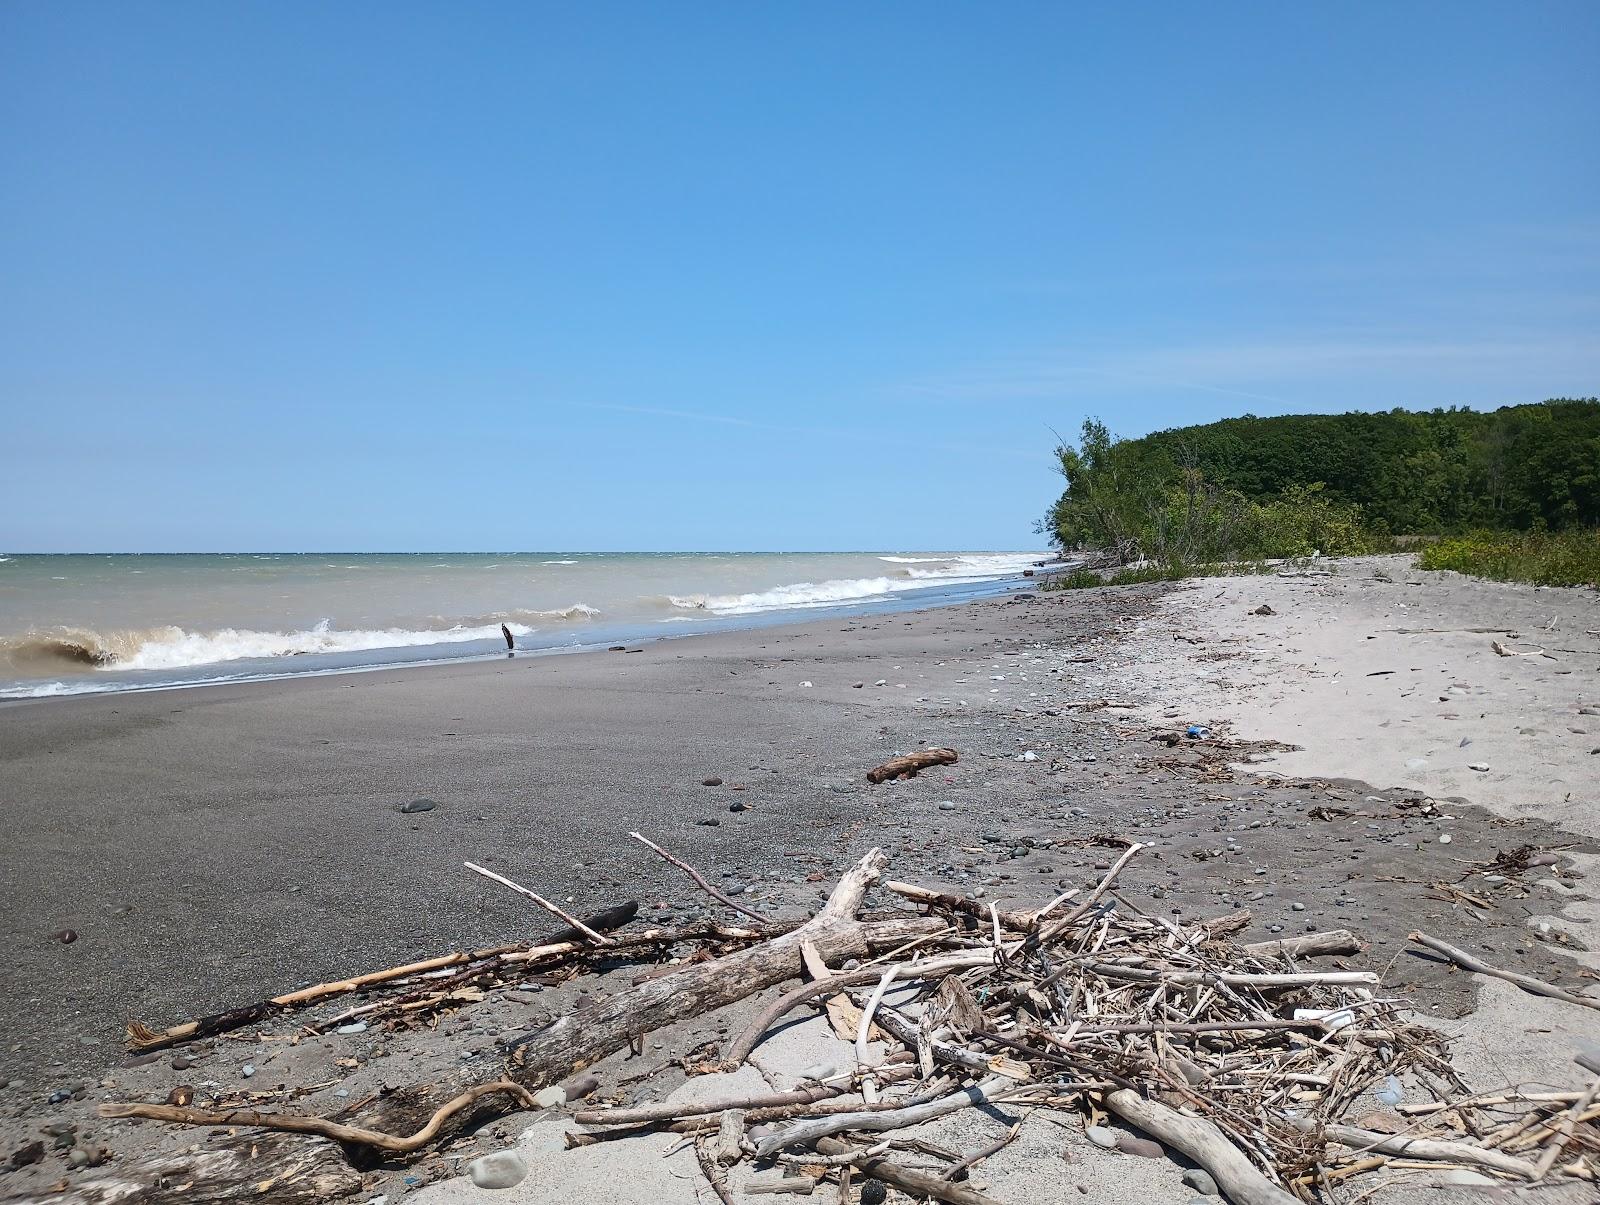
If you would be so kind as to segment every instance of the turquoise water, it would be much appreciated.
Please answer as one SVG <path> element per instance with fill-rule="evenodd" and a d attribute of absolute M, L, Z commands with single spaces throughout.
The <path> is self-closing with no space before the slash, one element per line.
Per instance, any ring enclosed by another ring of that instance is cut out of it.
<path fill-rule="evenodd" d="M 551 650 L 773 622 L 825 611 L 933 604 L 1001 589 L 1046 555 L 1038 552 L 663 553 L 522 553 L 462 554 L 21 555 L 0 557 L 0 698 L 43 697 L 504 654 L 503 623 L 521 650 Z"/>

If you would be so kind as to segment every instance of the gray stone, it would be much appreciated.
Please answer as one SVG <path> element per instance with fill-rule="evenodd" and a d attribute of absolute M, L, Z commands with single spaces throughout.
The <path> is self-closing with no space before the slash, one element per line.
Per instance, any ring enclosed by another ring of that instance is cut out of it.
<path fill-rule="evenodd" d="M 528 1175 L 528 1168 L 521 1155 L 512 1150 L 504 1150 L 478 1157 L 467 1164 L 467 1173 L 475 1186 L 486 1189 L 508 1189 L 520 1183 Z"/>
<path fill-rule="evenodd" d="M 1126 1133 L 1118 1133 L 1116 1139 L 1117 1149 L 1128 1154 L 1151 1159 L 1165 1158 L 1165 1150 L 1158 1142 Z"/>
<path fill-rule="evenodd" d="M 541 1109 L 554 1108 L 566 1103 L 567 1099 L 566 1089 L 560 1086 L 551 1085 L 541 1089 L 534 1095 L 535 1104 Z"/>
<path fill-rule="evenodd" d="M 1099 1126 L 1088 1126 L 1085 1131 L 1086 1137 L 1095 1145 L 1107 1150 L 1117 1149 L 1117 1132 L 1107 1127 Z"/>
<path fill-rule="evenodd" d="M 1182 1184 L 1206 1196 L 1214 1197 L 1220 1196 L 1220 1192 L 1212 1176 L 1204 1170 L 1199 1168 L 1187 1170 L 1182 1177 Z"/>
<path fill-rule="evenodd" d="M 419 798 L 404 804 L 398 809 L 402 814 L 411 814 L 429 812 L 433 810 L 438 806 L 437 802 L 426 798 Z"/>

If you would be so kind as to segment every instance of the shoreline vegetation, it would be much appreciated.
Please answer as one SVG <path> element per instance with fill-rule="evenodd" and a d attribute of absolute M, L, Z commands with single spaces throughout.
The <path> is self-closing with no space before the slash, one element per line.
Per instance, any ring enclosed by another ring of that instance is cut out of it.
<path fill-rule="evenodd" d="M 1037 526 L 1061 552 L 1092 550 L 1099 561 L 1050 580 L 1049 588 L 1077 588 L 1259 571 L 1265 562 L 1419 549 L 1419 567 L 1540 585 L 1600 587 L 1600 400 L 1559 399 L 1482 413 L 1460 409 L 1239 418 L 1119 440 L 1098 418 L 1085 420 L 1076 447 L 1064 441 L 1055 451 L 1067 487 Z"/>

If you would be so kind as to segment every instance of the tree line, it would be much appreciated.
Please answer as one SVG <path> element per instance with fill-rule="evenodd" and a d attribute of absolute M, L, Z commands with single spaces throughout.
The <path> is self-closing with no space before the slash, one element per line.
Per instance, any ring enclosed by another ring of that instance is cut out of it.
<path fill-rule="evenodd" d="M 1097 418 L 1085 421 L 1077 446 L 1063 442 L 1056 452 L 1067 486 L 1039 526 L 1061 548 L 1109 548 L 1121 561 L 1152 560 L 1167 565 L 1193 565 L 1249 558 L 1350 553 L 1389 547 L 1395 535 L 1446 535 L 1470 531 L 1571 532 L 1600 527 L 1600 399 L 1559 399 L 1484 412 L 1460 408 L 1323 415 L 1245 416 L 1118 440 Z"/>

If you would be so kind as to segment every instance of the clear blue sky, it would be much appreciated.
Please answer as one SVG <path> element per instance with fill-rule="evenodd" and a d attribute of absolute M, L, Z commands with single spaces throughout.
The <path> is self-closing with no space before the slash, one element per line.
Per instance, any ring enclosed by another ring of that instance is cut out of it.
<path fill-rule="evenodd" d="M 1056 493 L 1048 426 L 1070 433 L 1091 412 L 1125 434 L 1233 414 L 1521 402 L 1600 389 L 1600 3 L 868 4 L 8 2 L 0 14 L 0 550 L 1032 547 L 1031 523 Z"/>

